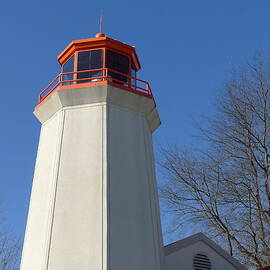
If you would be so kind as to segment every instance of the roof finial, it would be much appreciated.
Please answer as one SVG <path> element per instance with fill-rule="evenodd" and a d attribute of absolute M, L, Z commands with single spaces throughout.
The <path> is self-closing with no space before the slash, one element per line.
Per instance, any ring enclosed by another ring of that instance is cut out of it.
<path fill-rule="evenodd" d="M 99 37 L 103 37 L 105 36 L 102 31 L 103 31 L 103 9 L 100 10 L 99 26 L 99 33 L 96 34 L 97 39 Z"/>

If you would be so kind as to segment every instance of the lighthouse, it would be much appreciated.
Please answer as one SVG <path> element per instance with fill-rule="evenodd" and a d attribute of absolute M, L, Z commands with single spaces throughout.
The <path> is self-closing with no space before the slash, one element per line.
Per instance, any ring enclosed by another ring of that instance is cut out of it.
<path fill-rule="evenodd" d="M 136 76 L 141 67 L 135 48 L 99 33 L 93 38 L 72 41 L 57 57 L 61 67 L 61 73 L 39 94 L 38 103 L 33 112 L 41 123 L 41 129 L 28 216 L 21 265 L 22 270 L 162 270 L 164 257 L 153 153 L 152 133 L 161 125 L 155 102 L 149 83 Z"/>

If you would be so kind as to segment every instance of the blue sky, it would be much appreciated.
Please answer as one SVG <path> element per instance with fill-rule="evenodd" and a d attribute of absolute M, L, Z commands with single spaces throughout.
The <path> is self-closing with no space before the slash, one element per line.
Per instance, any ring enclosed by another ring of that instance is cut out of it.
<path fill-rule="evenodd" d="M 194 120 L 200 121 L 201 114 L 211 114 L 214 109 L 212 104 L 227 77 L 231 66 L 244 64 L 257 50 L 263 51 L 266 56 L 270 57 L 270 37 L 269 33 L 270 17 L 270 1 L 231 0 L 221 1 L 210 0 L 146 1 L 106 1 L 75 1 L 29 0 L 27 1 L 2 1 L 0 9 L 1 100 L 0 111 L 1 124 L 0 141 L 0 199 L 7 223 L 18 236 L 23 237 L 26 220 L 39 133 L 40 125 L 32 114 L 39 93 L 60 70 L 56 57 L 72 40 L 93 37 L 98 30 L 98 20 L 100 9 L 104 8 L 104 32 L 111 37 L 135 46 L 141 60 L 142 68 L 137 77 L 150 81 L 162 121 L 162 125 L 154 135 L 155 146 L 177 143 L 181 148 L 194 142 L 192 137 L 196 132 Z M 177 240 L 193 230 L 166 236 L 166 242 Z M 162 176 L 158 172 L 158 181 L 162 182 Z M 168 219 L 164 223 L 166 228 Z"/>

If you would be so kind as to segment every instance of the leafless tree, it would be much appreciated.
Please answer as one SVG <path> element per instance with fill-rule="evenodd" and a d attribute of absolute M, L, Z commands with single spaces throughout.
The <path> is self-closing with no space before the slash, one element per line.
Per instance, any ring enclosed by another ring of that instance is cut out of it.
<path fill-rule="evenodd" d="M 20 259 L 21 251 L 21 241 L 14 236 L 14 235 L 8 227 L 7 229 L 7 225 L 4 221 L 4 215 L 2 206 L 1 204 L 0 210 L 1 208 L 0 219 L 0 270 L 18 270 L 19 268 Z"/>
<path fill-rule="evenodd" d="M 162 188 L 161 193 L 169 208 L 178 218 L 178 222 L 194 222 L 207 226 L 207 233 L 216 238 L 219 244 L 225 245 L 229 253 L 247 266 L 252 268 L 270 265 L 270 167 L 270 64 L 264 57 L 256 57 L 239 71 L 234 71 L 228 81 L 224 86 L 224 90 L 217 100 L 216 105 L 217 110 L 214 116 L 207 118 L 200 130 L 198 138 L 198 148 L 183 151 L 175 147 L 166 147 L 162 149 L 163 157 L 161 165 L 168 179 L 167 183 Z"/>
<path fill-rule="evenodd" d="M 19 268 L 19 263 L 21 247 L 19 242 L 15 240 L 8 234 L 3 232 L 4 233 L 0 233 L 0 270 L 18 270 Z"/>

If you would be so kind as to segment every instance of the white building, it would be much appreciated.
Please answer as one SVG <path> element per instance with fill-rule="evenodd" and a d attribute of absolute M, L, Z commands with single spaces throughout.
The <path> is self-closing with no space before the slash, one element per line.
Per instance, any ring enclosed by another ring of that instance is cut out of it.
<path fill-rule="evenodd" d="M 141 67 L 135 48 L 99 33 L 95 38 L 72 41 L 57 58 L 63 71 L 41 93 L 34 113 L 42 124 L 27 223 L 21 266 L 21 270 L 141 270 L 187 269 L 188 264 L 183 264 L 187 257 L 184 249 L 173 252 L 173 245 L 165 246 L 165 255 L 162 239 L 152 144 L 152 133 L 161 125 L 155 102 L 148 82 L 138 79 L 136 73 Z M 241 269 L 221 258 L 230 269 Z M 215 260 L 211 258 L 213 267 L 216 267 Z"/>
<path fill-rule="evenodd" d="M 165 263 L 165 270 L 205 270 L 246 270 L 246 268 L 235 259 L 232 257 L 220 247 L 202 233 L 196 234 L 168 245 L 164 247 Z"/>

